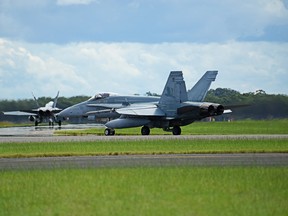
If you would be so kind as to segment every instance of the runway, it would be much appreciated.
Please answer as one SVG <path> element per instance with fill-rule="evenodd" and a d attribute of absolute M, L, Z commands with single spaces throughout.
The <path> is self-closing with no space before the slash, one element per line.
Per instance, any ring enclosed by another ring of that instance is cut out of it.
<path fill-rule="evenodd" d="M 62 157 L 47 157 L 25 158 L 0 158 L 0 170 L 17 170 L 44 169 L 67 168 L 90 168 L 113 167 L 154 167 L 177 166 L 265 166 L 288 166 L 288 154 L 282 153 L 258 153 L 254 154 L 251 153 L 247 154 L 182 154 L 148 155 L 130 155 L 108 156 L 84 156 Z M 54 136 L 53 133 L 57 128 L 51 128 L 45 127 L 24 127 L 0 128 L 0 143 L 8 143 L 15 142 L 19 143 L 32 142 L 80 142 L 89 141 L 93 142 L 98 141 L 129 140 L 157 140 L 178 139 L 191 140 L 208 139 L 212 140 L 221 139 L 239 139 L 243 140 L 254 139 L 260 140 L 269 139 L 288 139 L 288 134 L 280 135 L 186 135 L 176 136 L 170 135 L 130 136 L 99 136 L 95 135 L 81 136 Z M 95 127 L 95 125 L 67 125 L 64 129 L 74 129 L 86 127 Z"/>
<path fill-rule="evenodd" d="M 126 167 L 174 167 L 187 166 L 202 167 L 217 166 L 221 167 L 234 166 L 288 166 L 288 159 L 287 154 L 279 153 L 267 153 L 263 154 L 259 153 L 254 154 L 248 153 L 250 154 L 182 154 L 148 155 L 131 155 L 109 156 L 84 156 L 62 157 L 26 158 L 0 158 L 0 170 L 21 170 L 42 169 L 55 169 L 59 168 L 63 169 L 68 168 L 96 168 L 111 167 L 115 168 Z"/>
<path fill-rule="evenodd" d="M 36 127 L 30 126 L 32 127 L 14 127 L 0 128 L 0 143 L 19 142 L 63 142 L 100 141 L 127 140 L 143 140 L 182 139 L 188 140 L 207 139 L 211 140 L 220 139 L 288 139 L 288 134 L 281 134 L 267 135 L 263 134 L 249 135 L 186 135 L 174 136 L 170 134 L 168 135 L 157 135 L 143 136 L 139 135 L 133 136 L 103 136 L 92 135 L 78 136 L 59 136 L 53 135 L 55 130 L 61 130 L 57 127 L 42 126 Z M 98 124 L 76 124 L 72 125 L 65 125 L 60 128 L 66 130 L 82 129 L 100 127 L 104 127 Z"/>
<path fill-rule="evenodd" d="M 14 127 L 6 127 L 0 128 L 0 137 L 6 137 L 13 136 L 13 137 L 17 136 L 28 137 L 32 137 L 37 136 L 35 137 L 48 136 L 52 136 L 54 132 L 54 131 L 61 130 L 67 130 L 84 129 L 100 127 L 104 127 L 102 125 L 96 124 L 68 124 L 66 125 L 62 125 L 61 127 L 55 126 L 54 127 L 42 125 L 36 127 L 34 126 Z"/>

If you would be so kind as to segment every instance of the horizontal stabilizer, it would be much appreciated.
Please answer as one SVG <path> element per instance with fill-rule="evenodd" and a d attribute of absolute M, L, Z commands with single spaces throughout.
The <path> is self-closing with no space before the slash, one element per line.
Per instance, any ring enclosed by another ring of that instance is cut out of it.
<path fill-rule="evenodd" d="M 228 114 L 232 113 L 232 110 L 228 109 L 227 109 L 225 110 L 224 110 L 223 114 Z"/>
<path fill-rule="evenodd" d="M 8 112 L 3 112 L 4 115 L 8 115 L 19 116 L 24 116 L 35 115 L 37 114 L 32 112 L 18 111 L 6 111 Z"/>

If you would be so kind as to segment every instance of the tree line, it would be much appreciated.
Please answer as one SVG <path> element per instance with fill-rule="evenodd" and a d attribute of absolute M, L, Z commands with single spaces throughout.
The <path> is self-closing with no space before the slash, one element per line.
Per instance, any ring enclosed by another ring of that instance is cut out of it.
<path fill-rule="evenodd" d="M 276 94 L 267 94 L 262 90 L 258 90 L 257 92 L 253 92 L 245 93 L 241 94 L 240 92 L 230 89 L 222 88 L 213 89 L 209 90 L 205 99 L 207 101 L 212 102 L 219 103 L 227 107 L 235 105 L 246 105 L 246 106 L 233 109 L 231 117 L 237 119 L 254 119 L 258 120 L 263 119 L 284 118 L 288 118 L 288 96 L 279 94 L 275 95 Z"/>
<path fill-rule="evenodd" d="M 247 93 L 241 93 L 235 90 L 224 88 L 219 88 L 215 89 L 210 89 L 207 94 L 205 100 L 211 102 L 218 103 L 228 107 L 232 105 L 246 105 L 246 106 L 234 109 L 230 117 L 234 119 L 263 119 L 284 118 L 288 118 L 288 96 L 279 94 L 278 95 L 272 94 L 267 94 L 262 90 L 255 93 L 251 92 Z M 33 98 L 29 99 L 9 100 L 0 100 L 0 111 L 8 111 L 27 110 L 37 108 L 36 104 Z M 85 96 L 75 96 L 70 98 L 63 97 L 59 97 L 58 100 L 57 107 L 63 109 L 73 105 L 85 101 L 91 97 Z M 45 106 L 45 104 L 54 99 L 53 98 L 47 97 L 41 97 L 37 99 L 40 106 Z M 148 92 L 145 94 L 148 96 L 159 96 L 159 94 Z M 0 121 L 5 120 L 5 118 L 2 114 Z"/>

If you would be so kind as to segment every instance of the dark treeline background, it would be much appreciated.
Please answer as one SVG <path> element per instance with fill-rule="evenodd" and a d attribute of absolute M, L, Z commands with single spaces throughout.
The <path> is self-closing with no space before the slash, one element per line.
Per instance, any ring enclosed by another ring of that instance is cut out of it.
<path fill-rule="evenodd" d="M 211 89 L 207 94 L 205 101 L 219 103 L 225 106 L 234 105 L 249 105 L 249 106 L 238 108 L 233 109 L 232 111 L 231 117 L 235 119 L 253 119 L 258 120 L 263 119 L 284 118 L 288 118 L 288 95 L 282 95 L 266 94 L 264 90 L 260 90 L 255 93 L 249 92 L 251 93 L 245 93 L 241 94 L 240 92 L 234 90 L 222 88 L 218 88 L 215 90 Z"/>
<path fill-rule="evenodd" d="M 207 101 L 221 104 L 225 106 L 234 105 L 249 105 L 249 106 L 238 108 L 233 110 L 232 114 L 229 114 L 229 118 L 236 120 L 249 119 L 254 119 L 258 120 L 263 119 L 284 118 L 288 118 L 288 95 L 283 95 L 267 94 L 262 90 L 255 92 L 245 93 L 241 94 L 240 92 L 230 89 L 222 88 L 218 88 L 209 90 L 205 99 Z M 0 111 L 13 111 L 30 109 L 37 108 L 35 101 L 31 98 L 32 99 L 10 100 L 0 100 Z M 85 96 L 77 96 L 68 98 L 63 97 L 59 97 L 57 107 L 63 109 L 78 103 L 86 100 L 91 97 Z M 45 97 L 38 98 L 38 102 L 40 106 L 45 106 L 45 104 L 54 99 L 53 98 Z M 13 117 L 8 117 L 1 115 L 0 121 L 10 120 L 11 121 L 18 119 L 19 121 L 19 116 Z M 151 96 L 160 96 L 154 93 L 148 92 L 147 91 L 146 95 Z"/>

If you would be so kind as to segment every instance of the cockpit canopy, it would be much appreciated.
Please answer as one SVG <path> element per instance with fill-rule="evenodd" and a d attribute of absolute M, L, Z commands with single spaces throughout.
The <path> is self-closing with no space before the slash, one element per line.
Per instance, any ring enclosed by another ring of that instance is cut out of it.
<path fill-rule="evenodd" d="M 92 96 L 89 100 L 89 101 L 93 100 L 97 100 L 102 99 L 113 96 L 118 96 L 118 94 L 116 93 L 110 93 L 104 92 L 106 93 L 98 93 L 94 95 L 96 96 Z"/>

